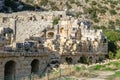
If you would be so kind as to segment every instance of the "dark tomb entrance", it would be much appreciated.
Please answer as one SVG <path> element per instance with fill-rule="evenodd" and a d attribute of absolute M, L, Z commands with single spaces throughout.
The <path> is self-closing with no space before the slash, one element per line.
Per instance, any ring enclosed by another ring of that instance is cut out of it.
<path fill-rule="evenodd" d="M 4 80 L 15 80 L 15 62 L 13 61 L 8 61 L 5 65 L 4 76 Z"/>
<path fill-rule="evenodd" d="M 66 57 L 65 59 L 68 64 L 72 64 L 73 61 L 71 57 Z"/>
<path fill-rule="evenodd" d="M 38 74 L 39 72 L 39 60 L 35 59 L 31 62 L 31 73 L 34 74 Z"/>

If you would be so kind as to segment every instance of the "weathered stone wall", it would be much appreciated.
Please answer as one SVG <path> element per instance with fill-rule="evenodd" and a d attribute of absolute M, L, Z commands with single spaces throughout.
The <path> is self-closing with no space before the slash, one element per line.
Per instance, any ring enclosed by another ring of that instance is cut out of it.
<path fill-rule="evenodd" d="M 66 54 L 61 55 L 61 59 L 60 60 L 62 64 L 67 64 L 68 62 L 67 63 L 66 58 L 71 58 L 72 60 L 73 61 L 69 64 L 76 64 L 81 63 L 83 62 L 79 59 L 83 57 L 84 57 L 84 61 L 86 57 L 88 59 L 90 63 L 95 63 L 102 62 L 105 58 L 105 54 L 99 54 L 91 53 L 93 54 L 87 53 L 77 53 L 73 55 L 71 53 L 70 55 Z M 91 60 L 90 61 L 90 59 L 91 59 Z"/>
<path fill-rule="evenodd" d="M 0 25 L 1 23 L 0 27 L 4 27 L 2 28 L 8 27 L 14 30 L 14 33 L 16 33 L 16 42 L 23 42 L 25 39 L 30 37 L 31 36 L 40 36 L 42 31 L 46 28 L 49 27 L 53 27 L 53 23 L 52 23 L 54 18 L 56 17 L 60 17 L 62 14 L 62 17 L 65 17 L 66 15 L 65 11 L 52 11 L 48 12 L 44 11 L 46 12 L 21 12 L 9 14 L 2 14 L 1 12 L 0 17 Z"/>
<path fill-rule="evenodd" d="M 10 53 L 12 52 L 4 53 L 0 53 L 0 75 L 1 73 L 0 78 L 3 78 L 0 80 L 3 80 L 4 76 L 5 65 L 7 62 L 12 60 L 13 61 L 16 63 L 15 66 L 15 78 L 19 78 L 21 76 L 27 76 L 31 74 L 31 68 L 32 70 L 31 63 L 34 59 L 35 60 L 39 61 L 39 74 L 43 72 L 49 62 L 53 60 L 51 58 L 50 60 L 51 54 L 54 54 L 55 56 L 60 58 L 60 62 L 63 63 L 70 62 L 68 63 L 75 64 L 79 62 L 81 57 L 84 58 L 86 58 L 85 57 L 89 59 L 91 63 L 95 63 L 99 61 L 104 59 L 104 58 L 107 53 L 108 47 L 108 43 L 107 38 L 104 37 L 101 30 L 96 32 L 90 28 L 89 27 L 85 22 L 81 22 L 81 25 L 78 24 L 78 19 L 73 18 L 75 17 L 66 16 L 65 12 L 58 12 L 54 11 L 56 12 L 25 12 L 9 14 L 0 14 L 0 21 L 1 25 L 0 30 L 2 32 L 2 28 L 7 28 L 9 27 L 8 33 L 5 34 L 5 31 L 1 34 L 7 41 L 10 37 L 11 44 L 6 44 L 9 45 L 13 45 L 13 43 L 20 43 L 18 42 L 24 43 L 24 47 L 23 45 L 22 48 L 16 48 L 16 46 L 10 46 L 14 49 L 10 50 L 14 52 Z M 27 50 L 24 42 L 26 38 L 38 45 L 33 45 L 32 47 L 28 46 Z M 53 26 L 53 19 L 58 16 L 61 17 L 62 14 L 62 17 L 59 22 L 58 25 Z M 11 35 L 9 36 L 11 28 L 12 30 L 13 28 L 13 33 L 11 30 Z M 15 41 L 14 38 L 12 41 L 11 38 L 12 36 L 15 37 Z M 38 38 L 34 40 L 35 39 L 28 38 L 31 37 Z M 24 53 L 25 51 L 27 52 L 28 50 L 28 53 Z M 35 53 L 40 53 L 42 54 L 37 54 Z M 50 53 L 49 55 L 45 53 Z M 41 53 L 42 52 L 44 51 L 46 52 L 42 53 Z M 67 58 L 67 62 L 66 60 Z"/>
<path fill-rule="evenodd" d="M 5 64 L 9 61 L 14 61 L 16 63 L 15 66 L 15 78 L 18 80 L 18 79 L 21 80 L 20 77 L 29 76 L 31 73 L 31 62 L 36 59 L 37 60 L 39 61 L 39 74 L 43 72 L 44 72 L 44 71 L 48 64 L 50 60 L 49 59 L 48 55 L 44 54 L 37 54 L 37 56 L 34 55 L 36 54 L 32 54 L 21 56 L 23 55 L 19 56 L 21 55 L 13 55 L 15 56 L 11 55 L 4 54 L 2 55 L 4 56 L 0 55 L 0 80 L 4 80 L 4 76 Z"/>

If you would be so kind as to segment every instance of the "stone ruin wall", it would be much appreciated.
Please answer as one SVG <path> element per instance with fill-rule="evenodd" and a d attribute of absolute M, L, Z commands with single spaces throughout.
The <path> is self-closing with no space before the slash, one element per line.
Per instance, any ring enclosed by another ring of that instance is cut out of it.
<path fill-rule="evenodd" d="M 31 36 L 39 36 L 41 35 L 41 31 L 43 31 L 46 27 L 50 27 L 54 26 L 52 24 L 54 18 L 60 16 L 61 14 L 63 18 L 64 17 L 66 16 L 66 13 L 62 11 L 60 12 L 55 11 L 51 12 L 21 12 L 10 14 L 0 14 L 0 25 L 1 23 L 0 27 L 2 28 L 7 27 L 9 27 L 14 30 L 15 33 L 15 26 L 16 28 L 16 42 L 24 42 L 25 39 L 30 37 Z"/>
<path fill-rule="evenodd" d="M 59 12 L 55 11 L 52 12 L 22 12 L 10 14 L 1 14 L 0 18 L 1 28 L 0 26 L 1 30 L 5 27 L 10 27 L 14 32 L 13 36 L 15 36 L 16 40 L 12 43 L 14 48 L 15 46 L 15 44 L 14 43 L 20 42 L 24 43 L 25 39 L 30 39 L 28 38 L 32 36 L 35 37 L 39 37 L 43 34 L 45 33 L 41 32 L 46 28 L 51 28 L 53 27 L 53 23 L 52 22 L 55 17 L 62 16 L 62 17 L 58 24 L 59 26 L 59 30 L 59 31 L 56 29 L 52 29 L 47 31 L 47 37 L 50 32 L 53 32 L 54 36 L 51 41 L 51 39 L 50 38 L 51 43 L 53 40 L 53 43 L 55 38 L 56 40 L 56 36 L 57 34 L 58 36 L 58 31 L 60 36 L 60 39 L 61 41 L 57 43 L 60 43 L 60 45 L 57 44 L 49 43 L 49 41 L 44 44 L 47 45 L 47 47 L 54 51 L 59 51 L 55 49 L 59 47 L 60 49 L 60 53 L 64 51 L 62 50 L 66 48 L 65 47 L 73 51 L 88 51 L 89 43 L 87 40 L 87 37 L 92 39 L 92 40 L 91 44 L 97 49 L 95 50 L 103 51 L 103 52 L 107 50 L 107 44 L 103 47 L 104 44 L 101 44 L 104 42 L 99 41 L 102 37 L 102 31 L 100 30 L 96 32 L 94 31 L 96 30 L 88 30 L 84 24 L 80 24 L 82 25 L 80 26 L 78 26 L 77 21 L 75 18 L 66 16 L 65 12 L 63 11 Z M 78 40 L 77 43 L 73 43 L 73 42 L 69 44 L 70 43 L 66 43 L 67 38 L 69 38 L 69 42 L 71 40 L 70 37 L 71 35 L 74 38 L 76 38 L 76 34 L 78 27 L 80 27 L 81 31 L 81 33 L 79 34 L 78 32 L 78 35 L 82 35 L 81 38 L 81 40 Z M 82 50 L 76 48 L 77 46 L 80 47 L 81 43 L 79 42 L 86 43 L 83 45 L 85 46 L 80 49 Z M 99 42 L 94 41 L 97 37 L 98 41 Z M 58 27 L 54 26 L 57 28 L 58 28 Z M 75 30 L 72 29 L 76 28 L 75 29 Z M 48 43 L 50 44 L 48 46 Z M 72 47 L 69 46 L 72 45 Z M 66 44 L 68 45 L 63 45 Z"/>
<path fill-rule="evenodd" d="M 27 75 L 31 74 L 31 67 L 30 65 L 32 60 L 34 59 L 38 59 L 40 62 L 40 72 L 42 72 L 47 65 L 48 64 L 44 62 L 46 61 L 47 62 L 51 61 L 49 58 L 52 53 L 57 54 L 61 59 L 61 63 L 65 63 L 66 61 L 66 57 L 71 57 L 73 60 L 73 64 L 79 63 L 78 62 L 78 60 L 84 55 L 90 58 L 91 56 L 92 58 L 92 62 L 94 63 L 98 61 L 100 57 L 104 59 L 107 52 L 107 44 L 104 44 L 106 46 L 102 47 L 104 42 L 101 41 L 92 43 L 96 48 L 98 50 L 91 52 L 89 50 L 89 41 L 86 40 L 87 36 L 90 35 L 88 30 L 87 34 L 86 32 L 82 32 L 82 37 L 86 39 L 84 40 L 79 40 L 82 38 L 80 38 L 76 40 L 68 38 L 68 39 L 65 37 L 69 36 L 69 38 L 72 33 L 75 38 L 76 36 L 75 34 L 77 30 L 73 31 L 73 28 L 77 28 L 78 30 L 77 20 L 76 22 L 74 18 L 67 18 L 64 12 L 52 12 L 54 13 L 48 12 L 49 13 L 43 12 L 44 13 L 36 12 L 31 12 L 27 13 L 21 12 L 22 13 L 6 14 L 0 14 L 0 28 L 1 30 L 6 27 L 6 28 L 9 27 L 14 30 L 14 36 L 16 30 L 16 42 L 25 42 L 23 41 L 31 36 L 35 36 L 40 37 L 42 33 L 40 32 L 43 30 L 48 27 L 53 27 L 52 22 L 54 17 L 62 15 L 64 17 L 59 24 L 59 28 L 64 28 L 62 32 L 60 30 L 60 39 L 55 39 L 55 36 L 58 34 L 57 29 L 53 30 L 48 30 L 47 34 L 50 32 L 54 32 L 54 37 L 50 38 L 47 39 L 44 44 L 45 50 L 46 52 L 43 53 L 50 53 L 47 57 L 45 56 L 40 57 L 35 54 L 37 56 L 28 55 L 30 56 L 15 56 L 15 55 L 10 57 L 8 56 L 1 56 L 0 54 L 0 64 L 1 62 L 0 71 L 0 75 L 2 79 L 4 76 L 4 66 L 6 62 L 12 60 L 16 62 L 17 63 L 16 68 L 16 77 L 18 76 Z M 94 34 L 98 33 L 98 37 L 101 37 L 100 31 L 98 31 L 95 33 L 93 29 L 93 34 L 91 30 L 92 39 L 93 38 L 97 36 Z M 82 47 L 81 48 L 81 43 L 84 46 Z M 47 52 L 47 48 L 49 48 L 48 50 Z M 58 54 L 59 52 L 61 55 Z M 80 35 L 79 33 L 77 34 Z M 33 51 L 32 53 L 34 54 Z M 68 29 L 68 33 L 67 31 Z M 41 53 L 40 51 L 39 53 Z M 100 51 L 102 52 L 99 52 Z M 23 75 L 20 75 L 21 74 Z"/>
<path fill-rule="evenodd" d="M 29 53 L 29 56 L 25 55 L 26 56 L 13 55 L 15 56 L 10 55 L 10 52 L 9 55 L 4 55 L 0 54 L 0 80 L 4 80 L 4 76 L 5 72 L 4 69 L 5 71 L 5 64 L 10 61 L 14 61 L 15 63 L 15 76 L 16 80 L 21 80 L 21 78 L 29 77 L 31 73 L 31 67 L 32 69 L 31 65 L 32 61 L 36 59 L 37 60 L 39 61 L 39 71 L 38 71 L 40 75 L 43 71 L 44 73 L 45 68 L 46 70 L 47 65 L 49 62 L 50 61 L 48 56 L 41 54 L 38 55 L 40 56 L 35 56 L 31 54 L 31 56 Z"/>

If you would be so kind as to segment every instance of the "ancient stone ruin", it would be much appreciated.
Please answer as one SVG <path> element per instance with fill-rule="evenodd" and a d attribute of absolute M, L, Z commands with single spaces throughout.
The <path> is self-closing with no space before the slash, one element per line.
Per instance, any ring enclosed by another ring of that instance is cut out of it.
<path fill-rule="evenodd" d="M 65 11 L 52 11 L 48 12 L 44 11 L 46 12 L 21 12 L 9 14 L 0 14 L 0 80 L 7 80 L 8 76 L 11 80 L 15 80 L 19 77 L 22 76 L 26 76 L 32 74 L 41 74 L 46 71 L 46 67 L 54 60 L 52 59 L 57 59 L 61 64 L 65 63 L 70 64 L 84 63 L 86 58 L 90 60 L 90 63 L 95 63 L 104 60 L 108 50 L 108 41 L 107 39 L 102 32 L 102 30 L 94 30 L 91 25 L 90 22 L 82 19 L 78 19 L 70 16 L 67 16 Z M 59 18 L 58 24 L 53 25 L 53 22 L 55 18 Z M 21 80 L 21 78 L 18 79 Z"/>

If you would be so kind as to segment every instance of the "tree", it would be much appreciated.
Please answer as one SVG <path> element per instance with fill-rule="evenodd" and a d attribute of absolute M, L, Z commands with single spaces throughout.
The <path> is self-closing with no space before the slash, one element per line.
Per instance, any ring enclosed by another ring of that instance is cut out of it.
<path fill-rule="evenodd" d="M 117 52 L 117 48 L 116 41 L 119 41 L 120 39 L 120 32 L 115 31 L 111 30 L 107 31 L 109 30 L 105 30 L 104 33 L 107 37 L 109 41 L 108 44 L 108 50 L 114 53 L 115 53 Z"/>
<path fill-rule="evenodd" d="M 108 30 L 110 31 L 105 31 L 104 33 L 110 41 L 115 42 L 115 41 L 119 41 L 120 39 L 120 32 L 115 32 L 117 31 Z"/>

